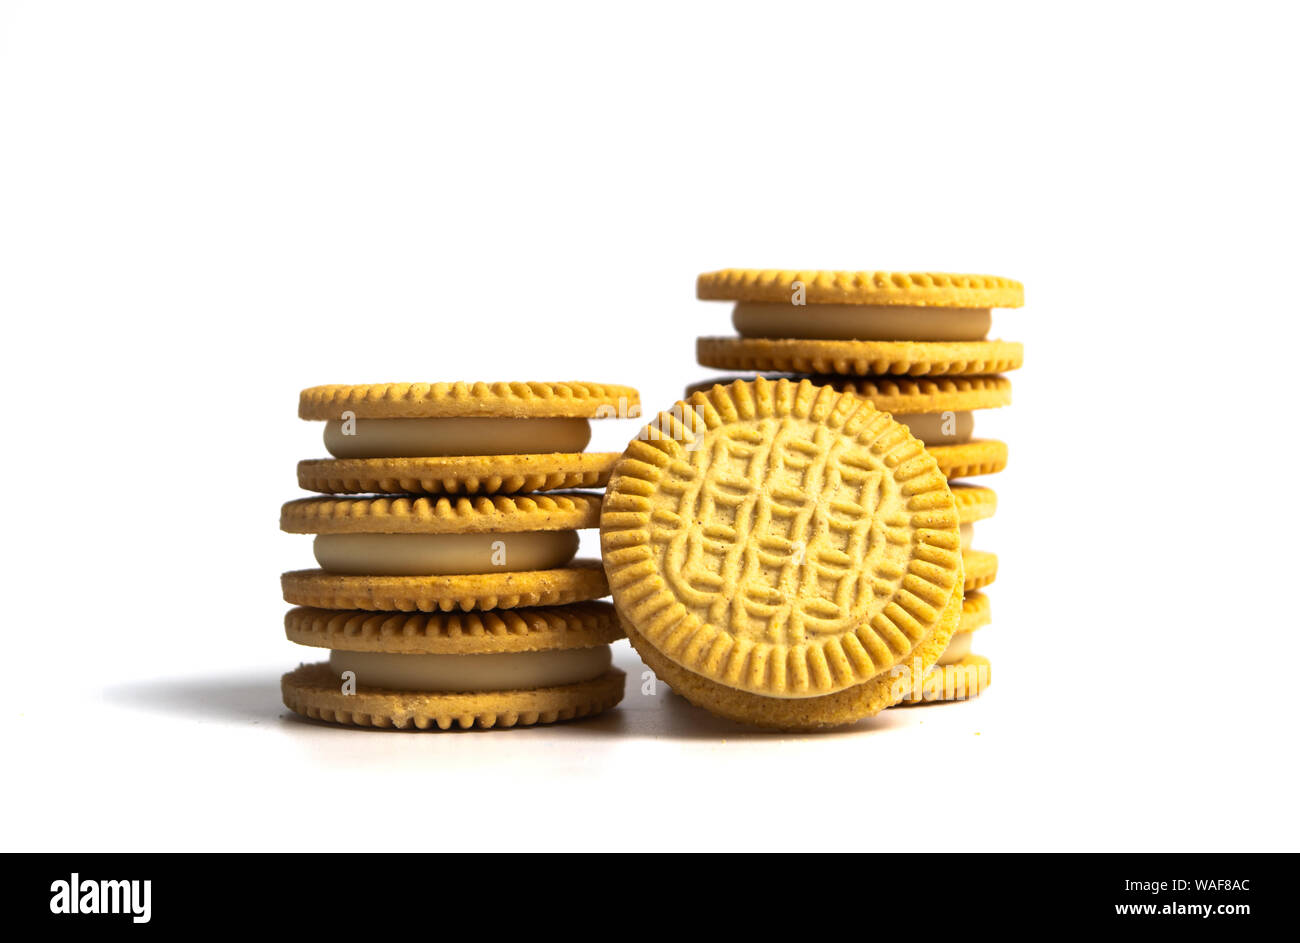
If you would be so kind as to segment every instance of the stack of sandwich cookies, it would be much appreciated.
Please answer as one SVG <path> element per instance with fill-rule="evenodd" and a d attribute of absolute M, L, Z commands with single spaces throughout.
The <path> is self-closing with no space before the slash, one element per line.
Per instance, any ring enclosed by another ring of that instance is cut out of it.
<path fill-rule="evenodd" d="M 595 601 L 609 592 L 599 560 L 576 560 L 580 530 L 598 526 L 602 495 L 582 492 L 516 493 L 522 488 L 549 488 L 561 482 L 603 483 L 612 463 L 602 456 L 595 470 L 583 468 L 588 418 L 636 414 L 638 394 L 623 386 L 528 384 L 390 384 L 362 387 L 319 387 L 303 392 L 300 413 L 312 419 L 337 409 L 343 418 L 327 421 L 326 444 L 336 456 L 359 441 L 370 455 L 302 464 L 338 465 L 319 471 L 321 490 L 396 489 L 418 485 L 424 493 L 318 497 L 290 501 L 281 508 L 282 530 L 313 535 L 317 568 L 282 574 L 283 598 L 296 606 L 285 617 L 289 640 L 330 651 L 327 661 L 303 665 L 281 679 L 285 706 L 309 717 L 354 725 L 426 729 L 513 727 L 576 718 L 606 710 L 623 698 L 624 674 L 611 666 L 610 644 L 623 636 L 611 604 Z M 536 462 L 550 456 L 557 471 L 534 472 Z"/>
<path fill-rule="evenodd" d="M 962 613 L 961 531 L 955 501 L 934 459 L 905 427 L 860 398 L 810 383 L 758 378 L 697 393 L 658 417 L 625 451 L 610 481 L 601 522 L 603 556 L 620 622 L 635 648 L 656 675 L 689 701 L 726 718 L 777 729 L 814 729 L 853 722 L 897 703 L 918 685 L 948 646 Z"/>
<path fill-rule="evenodd" d="M 727 369 L 846 375 L 987 375 L 1019 368 L 1024 350 L 1019 343 L 987 339 L 993 307 L 1019 307 L 1023 302 L 1023 286 L 1011 280 L 992 276 L 914 273 L 726 269 L 698 276 L 697 298 L 734 302 L 733 321 L 739 337 L 701 337 L 696 344 L 700 364 Z"/>
<path fill-rule="evenodd" d="M 739 337 L 699 339 L 697 349 L 700 364 L 733 369 L 806 373 L 810 381 L 860 396 L 908 427 L 924 444 L 948 480 L 992 474 L 1005 469 L 1009 453 L 1005 442 L 975 436 L 975 411 L 1009 405 L 1011 382 L 999 373 L 1021 367 L 1024 352 L 1021 344 L 988 339 L 992 308 L 1022 306 L 1024 288 L 1017 282 L 1000 277 L 919 273 L 749 270 L 732 269 L 698 276 L 697 297 L 734 302 L 732 319 Z M 963 546 L 964 592 L 974 594 L 994 581 L 997 574 L 997 556 L 971 546 L 969 525 L 977 514 L 991 515 L 995 500 L 990 490 L 952 484 L 965 521 Z M 979 693 L 988 683 L 988 661 L 968 653 L 971 635 L 963 631 L 934 674 L 932 687 L 949 691 L 954 674 L 979 676 L 980 685 L 964 684 L 965 695 L 924 698 L 953 700 Z M 973 594 L 975 609 L 987 618 L 986 600 Z"/>
<path fill-rule="evenodd" d="M 614 417 L 633 418 L 639 415 L 638 393 L 629 387 L 584 383 L 463 383 L 336 385 L 311 388 L 300 394 L 299 417 L 325 421 L 324 441 L 331 458 L 302 461 L 298 467 L 299 484 L 303 489 L 324 493 L 398 493 L 465 494 L 519 493 L 604 485 L 619 453 L 585 453 L 591 434 L 589 420 Z"/>

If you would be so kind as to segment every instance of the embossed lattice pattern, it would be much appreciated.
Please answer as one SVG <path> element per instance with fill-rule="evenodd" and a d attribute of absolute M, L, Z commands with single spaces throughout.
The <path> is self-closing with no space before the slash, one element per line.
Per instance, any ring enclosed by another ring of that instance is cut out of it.
<path fill-rule="evenodd" d="M 698 394 L 658 420 L 629 449 L 611 481 L 601 526 L 607 569 L 617 605 L 649 641 L 682 666 L 735 687 L 778 696 L 805 696 L 838 690 L 869 679 L 898 663 L 930 634 L 953 589 L 959 572 L 957 520 L 954 503 L 934 462 L 906 429 L 858 398 L 806 383 L 757 379 Z"/>

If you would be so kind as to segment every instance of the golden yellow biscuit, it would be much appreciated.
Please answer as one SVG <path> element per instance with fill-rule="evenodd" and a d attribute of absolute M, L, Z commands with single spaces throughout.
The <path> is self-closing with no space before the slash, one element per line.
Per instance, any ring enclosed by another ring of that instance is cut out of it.
<path fill-rule="evenodd" d="M 299 417 L 310 420 L 338 420 L 344 411 L 350 411 L 357 418 L 450 418 L 473 417 L 506 418 L 596 418 L 639 415 L 639 393 L 631 387 L 577 382 L 559 383 L 526 382 L 391 383 L 352 385 L 326 385 L 306 389 L 300 394 Z"/>
<path fill-rule="evenodd" d="M 329 494 L 372 493 L 470 495 L 552 491 L 562 489 L 604 487 L 620 453 L 544 453 L 510 455 L 410 458 L 322 459 L 300 461 L 298 465 L 298 482 L 302 489 Z"/>
<path fill-rule="evenodd" d="M 496 610 L 481 612 L 400 613 L 294 608 L 285 614 L 286 638 L 299 644 L 336 650 L 431 654 L 468 654 L 543 651 L 588 647 L 609 644 L 623 637 L 613 606 L 607 602 L 581 602 L 563 606 Z"/>
<path fill-rule="evenodd" d="M 964 591 L 969 592 L 980 589 L 994 582 L 997 574 L 997 567 L 998 563 L 996 554 L 990 552 L 973 550 L 967 550 L 962 553 L 965 576 Z"/>
<path fill-rule="evenodd" d="M 697 339 L 697 359 L 700 364 L 721 369 L 771 371 L 813 374 L 878 375 L 972 375 L 1000 373 L 1019 368 L 1023 362 L 1023 344 L 998 340 L 934 342 L 759 338 L 749 337 L 702 337 Z"/>
<path fill-rule="evenodd" d="M 991 605 L 987 596 L 977 591 L 972 591 L 964 594 L 961 617 L 955 634 L 972 632 L 991 624 Z"/>
<path fill-rule="evenodd" d="M 325 609 L 356 609 L 393 612 L 448 612 L 558 605 L 600 598 L 608 594 L 609 588 L 599 560 L 576 560 L 563 568 L 464 575 L 411 576 L 367 576 L 332 574 L 319 569 L 293 571 L 282 574 L 281 579 L 284 600 L 295 605 Z"/>
<path fill-rule="evenodd" d="M 949 483 L 957 508 L 961 524 L 969 524 L 992 517 L 997 509 L 997 497 L 993 489 L 962 483 Z"/>
<path fill-rule="evenodd" d="M 282 530 L 292 533 L 319 534 L 381 533 L 390 534 L 442 534 L 513 533 L 591 528 L 599 523 L 601 500 L 599 495 L 574 492 L 529 496 L 427 497 L 334 498 L 326 497 L 308 498 L 291 501 L 282 506 L 280 524 Z"/>
<path fill-rule="evenodd" d="M 598 678 L 578 683 L 521 690 L 464 693 L 406 692 L 359 686 L 352 695 L 341 692 L 338 678 L 325 662 L 300 666 L 282 677 L 282 698 L 287 708 L 310 718 L 365 727 L 431 729 L 512 727 L 518 725 L 545 724 L 592 715 L 613 707 L 623 698 L 625 674 L 614 667 Z"/>
<path fill-rule="evenodd" d="M 941 615 L 941 621 L 934 634 L 913 651 L 907 659 L 869 681 L 828 695 L 796 698 L 765 697 L 718 683 L 686 669 L 666 657 L 624 620 L 623 627 L 628 638 L 642 659 L 658 677 L 691 703 L 719 716 L 738 722 L 775 730 L 810 731 L 852 723 L 898 703 L 905 693 L 916 689 L 915 677 L 925 677 L 947 646 L 960 614 L 961 590 L 954 590 Z"/>
<path fill-rule="evenodd" d="M 938 637 L 941 652 L 960 615 L 960 540 L 955 505 L 945 481 L 921 444 L 905 428 L 857 397 L 805 382 L 758 379 L 699 393 L 660 416 L 630 444 L 609 483 L 601 527 L 605 565 L 623 627 L 651 666 L 664 665 L 666 678 L 686 695 L 692 677 L 742 697 L 726 701 L 768 725 L 815 726 L 873 712 L 888 700 L 889 672 Z M 858 688 L 819 707 L 810 701 Z M 792 703 L 750 710 L 767 700 Z"/>
<path fill-rule="evenodd" d="M 1017 307 L 1023 306 L 1023 286 L 1018 282 L 997 276 L 916 272 L 726 269 L 700 275 L 697 279 L 698 299 L 768 302 L 790 302 L 795 282 L 804 285 L 804 299 L 809 304 L 856 304 L 882 306 L 908 306 L 974 308 Z"/>
<path fill-rule="evenodd" d="M 1008 448 L 1006 442 L 990 439 L 975 439 L 966 443 L 934 445 L 927 448 L 947 478 L 961 478 L 996 473 L 1005 469 L 1008 461 Z"/>
<path fill-rule="evenodd" d="M 987 658 L 977 655 L 967 655 L 960 662 L 950 665 L 935 667 L 926 674 L 920 685 L 913 689 L 900 701 L 898 706 L 914 706 L 919 704 L 965 700 L 979 696 L 991 683 L 991 662 Z"/>

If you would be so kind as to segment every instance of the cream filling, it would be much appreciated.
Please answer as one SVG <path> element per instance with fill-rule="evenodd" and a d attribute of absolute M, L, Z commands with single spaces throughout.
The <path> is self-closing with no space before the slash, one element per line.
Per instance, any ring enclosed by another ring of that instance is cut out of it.
<path fill-rule="evenodd" d="M 798 305 L 783 303 L 738 302 L 733 310 L 732 322 L 742 337 L 902 341 L 975 341 L 984 339 L 990 330 L 992 318 L 990 309 L 976 309 L 838 304 Z"/>
<path fill-rule="evenodd" d="M 565 418 L 532 418 L 524 419 L 463 417 L 457 418 L 362 419 L 327 421 L 324 432 L 325 447 L 331 455 L 341 458 L 423 457 L 582 452 L 592 437 L 589 420 Z"/>
<path fill-rule="evenodd" d="M 331 573 L 361 575 L 437 575 L 480 574 L 557 568 L 571 561 L 579 548 L 579 534 L 572 530 L 503 534 L 322 534 L 315 537 L 313 548 L 316 559 L 321 568 Z"/>
<path fill-rule="evenodd" d="M 971 550 L 973 542 L 973 523 L 963 523 L 959 525 L 960 535 L 960 545 L 962 550 Z"/>
<path fill-rule="evenodd" d="M 575 683 L 601 677 L 611 666 L 611 650 L 607 644 L 589 648 L 515 653 L 466 654 L 403 654 L 331 650 L 329 658 L 330 667 L 337 674 L 352 670 L 357 684 L 403 691 L 426 691 L 459 692 L 516 690 Z"/>
<path fill-rule="evenodd" d="M 936 662 L 936 666 L 945 666 L 955 664 L 971 653 L 974 632 L 964 632 L 953 635 L 948 646 Z"/>
<path fill-rule="evenodd" d="M 907 426 L 913 435 L 927 445 L 957 444 L 969 442 L 973 435 L 973 413 L 969 411 L 946 411 L 933 413 L 895 413 L 891 416 L 898 422 Z"/>

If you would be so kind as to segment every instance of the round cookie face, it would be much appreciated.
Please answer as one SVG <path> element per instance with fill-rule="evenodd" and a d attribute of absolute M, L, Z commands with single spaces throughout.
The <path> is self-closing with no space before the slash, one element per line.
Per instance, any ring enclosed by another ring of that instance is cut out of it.
<path fill-rule="evenodd" d="M 765 698 L 807 699 L 862 685 L 904 661 L 939 628 L 961 571 L 960 538 L 954 500 L 934 462 L 908 430 L 858 398 L 808 383 L 758 379 L 698 394 L 657 419 L 628 448 L 610 480 L 601 523 L 602 547 L 615 603 L 625 627 L 671 662 L 707 680 Z"/>
<path fill-rule="evenodd" d="M 625 674 L 612 668 L 599 678 L 573 684 L 514 691 L 458 693 L 392 691 L 359 685 L 353 694 L 343 694 L 338 677 L 325 662 L 301 666 L 282 677 L 282 698 L 287 708 L 310 718 L 365 727 L 430 730 L 508 727 L 550 723 L 593 715 L 615 706 L 623 698 Z"/>
<path fill-rule="evenodd" d="M 1005 469 L 1008 461 L 1008 448 L 1006 442 L 990 439 L 974 439 L 969 442 L 953 444 L 941 444 L 929 446 L 928 450 L 935 459 L 942 472 L 949 478 L 961 478 L 996 473 Z"/>
<path fill-rule="evenodd" d="M 1017 342 L 991 341 L 931 342 L 744 338 L 739 337 L 702 337 L 697 339 L 697 360 L 702 365 L 724 369 L 863 376 L 886 375 L 975 375 L 999 373 L 1019 368 L 1023 362 L 1023 345 Z"/>
<path fill-rule="evenodd" d="M 1023 287 L 1019 282 L 996 276 L 916 272 L 726 269 L 697 276 L 697 295 L 698 299 L 790 303 L 802 285 L 802 300 L 808 304 L 858 304 L 865 305 L 972 308 L 1017 307 L 1023 306 Z"/>
<path fill-rule="evenodd" d="M 308 420 L 339 420 L 347 411 L 357 418 L 446 418 L 469 417 L 530 418 L 629 418 L 639 415 L 639 393 L 631 387 L 578 382 L 558 383 L 526 382 L 454 382 L 450 383 L 392 383 L 353 385 L 328 385 L 309 388 L 300 393 L 299 417 Z"/>
<path fill-rule="evenodd" d="M 984 551 L 968 550 L 962 553 L 965 576 L 964 589 L 968 592 L 980 589 L 994 582 L 997 574 L 998 561 L 996 554 Z"/>
<path fill-rule="evenodd" d="M 298 465 L 298 483 L 303 489 L 328 494 L 370 494 L 374 493 L 453 495 L 505 494 L 604 487 L 620 453 L 545 453 L 535 454 L 453 457 L 359 459 L 322 459 L 301 461 Z"/>
<path fill-rule="evenodd" d="M 486 654 L 549 651 L 607 645 L 624 637 L 611 603 L 591 601 L 552 607 L 507 609 L 478 612 L 398 613 L 319 609 L 300 607 L 288 611 L 285 617 L 286 638 L 295 643 L 334 650 L 408 654 Z"/>
<path fill-rule="evenodd" d="M 565 568 L 464 575 L 425 576 L 364 576 L 333 574 L 318 569 L 286 572 L 281 577 L 284 600 L 294 605 L 324 609 L 354 609 L 391 612 L 450 612 L 558 605 L 601 598 L 610 592 L 600 561 L 578 560 Z"/>
<path fill-rule="evenodd" d="M 899 377 L 883 377 L 872 379 L 819 375 L 788 377 L 794 381 L 806 379 L 817 385 L 829 386 L 841 392 L 849 392 L 871 401 L 876 408 L 890 413 L 905 414 L 976 410 L 1010 405 L 1011 399 L 1011 381 L 1004 376 L 945 377 L 914 379 Z M 686 387 L 686 395 L 711 389 L 715 385 L 725 385 L 743 377 L 732 377 L 724 379 L 703 381 Z"/>
<path fill-rule="evenodd" d="M 282 530 L 291 533 L 322 534 L 442 534 L 515 533 L 592 528 L 599 523 L 601 497 L 578 492 L 551 495 L 458 497 L 336 498 L 321 497 L 294 500 L 282 505 L 280 525 Z"/>

